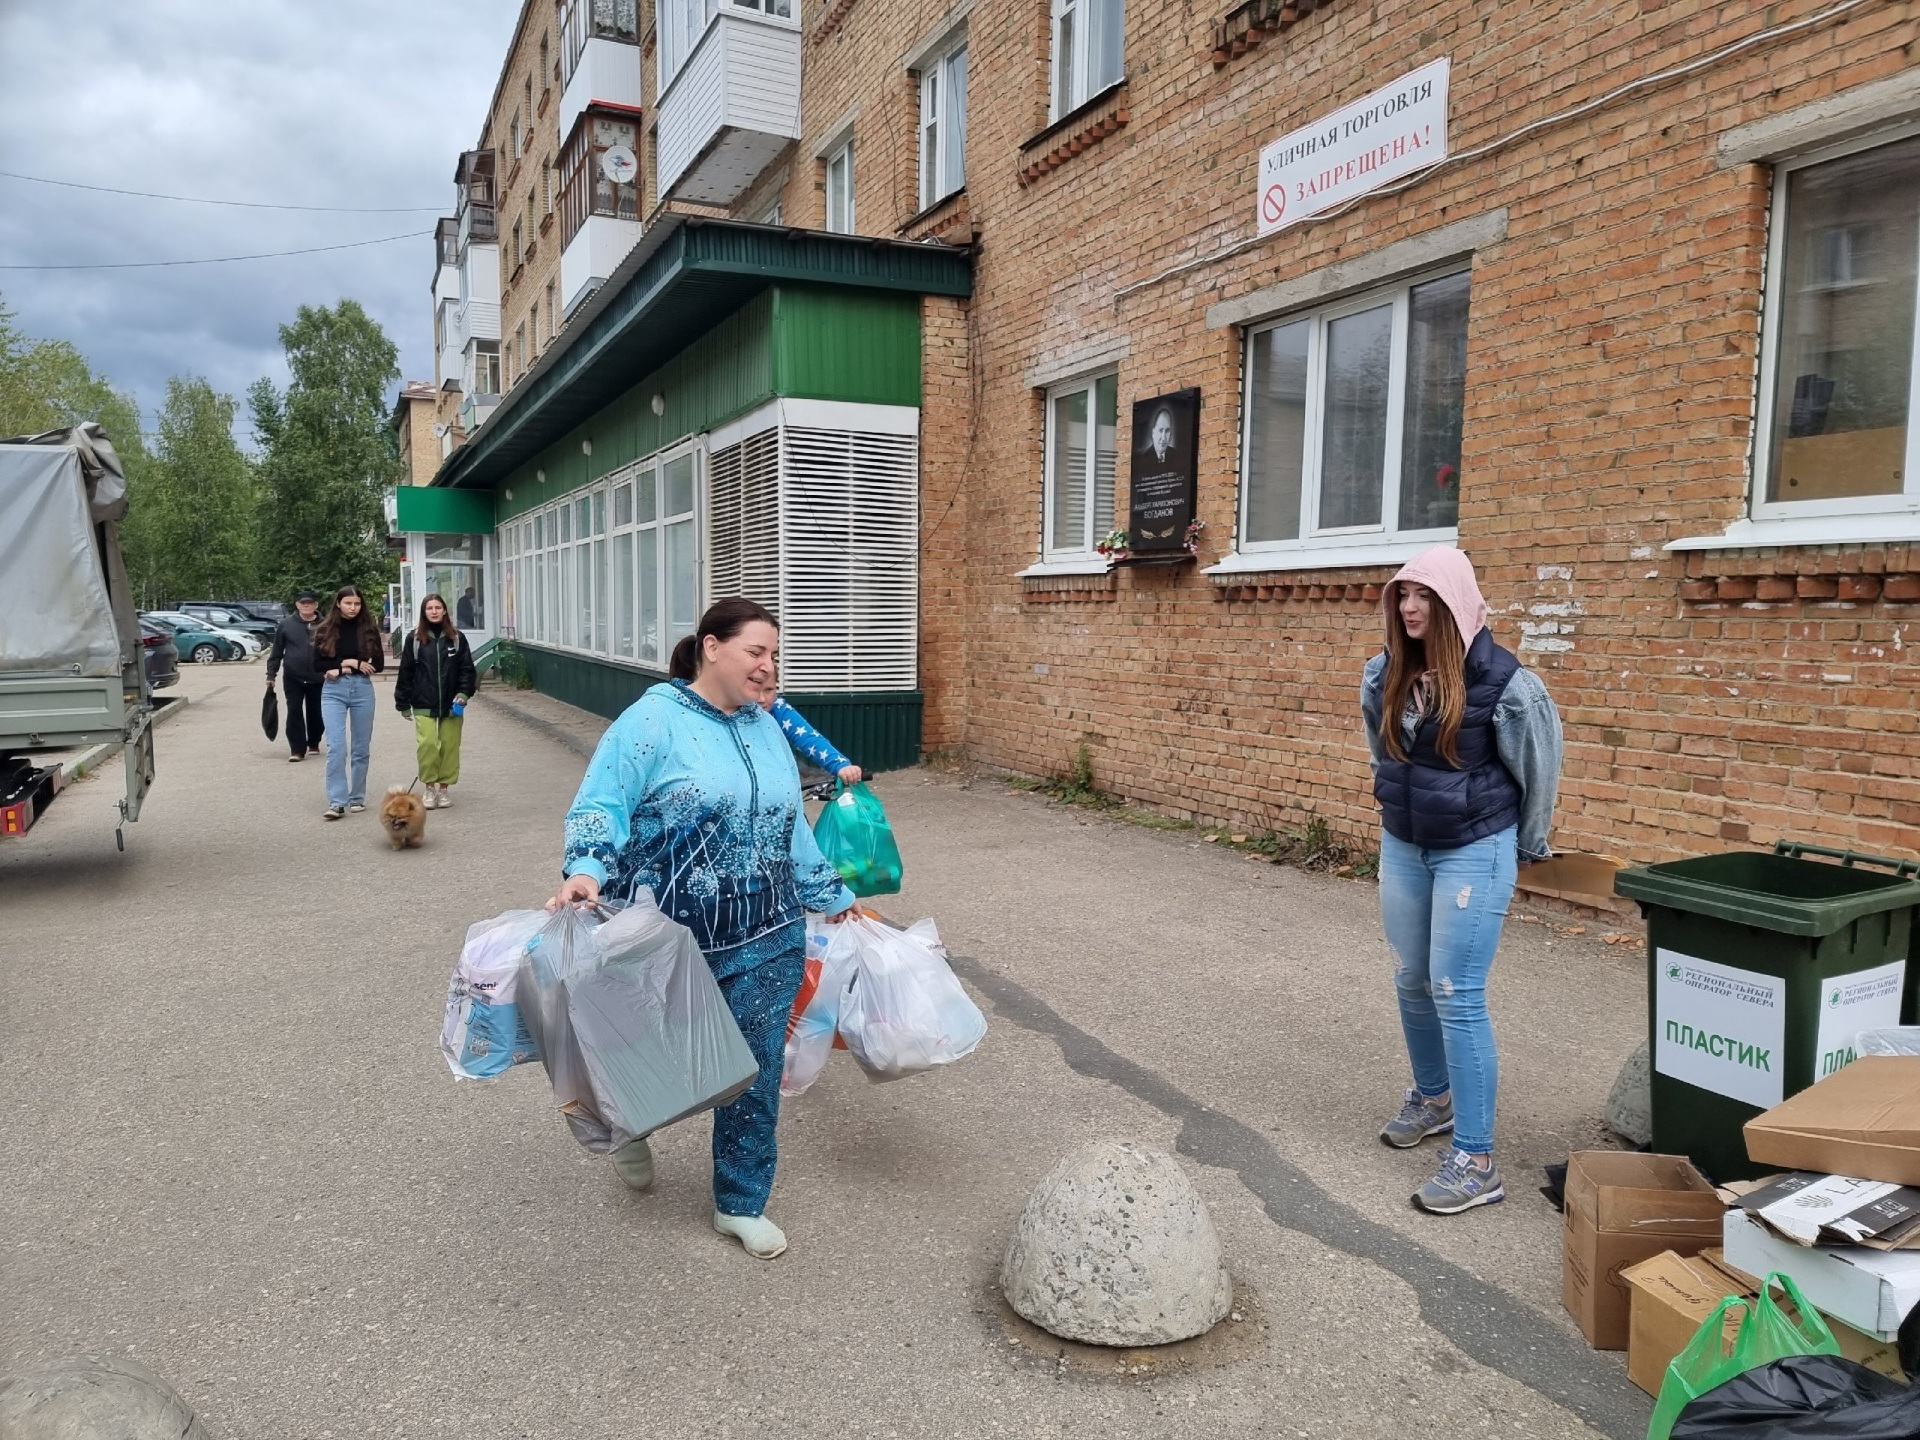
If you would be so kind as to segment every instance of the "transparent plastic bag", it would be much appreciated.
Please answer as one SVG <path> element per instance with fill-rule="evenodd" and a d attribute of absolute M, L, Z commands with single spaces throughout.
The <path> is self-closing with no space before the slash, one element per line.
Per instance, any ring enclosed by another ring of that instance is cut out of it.
<path fill-rule="evenodd" d="M 534 1042 L 515 1000 L 520 959 L 528 941 L 541 931 L 551 917 L 539 910 L 513 910 L 469 927 L 449 988 L 439 1046 L 457 1079 L 495 1079 L 515 1065 L 538 1058 Z"/>
<path fill-rule="evenodd" d="M 899 850 L 881 802 L 863 782 L 850 787 L 841 783 L 814 824 L 815 839 L 822 854 L 856 896 L 865 897 L 895 893 L 901 889 L 903 868 Z"/>
<path fill-rule="evenodd" d="M 923 920 L 902 931 L 866 914 L 857 914 L 830 927 L 824 963 L 828 968 L 845 965 L 851 974 L 841 999 L 838 1030 L 857 1061 L 872 1080 L 892 1080 L 955 1062 L 972 1053 L 984 1037 L 987 1022 L 948 966 L 934 921 Z"/>
<path fill-rule="evenodd" d="M 1855 1048 L 1858 1055 L 1920 1055 L 1920 1026 L 1896 1026 L 1863 1031 L 1858 1035 Z"/>
<path fill-rule="evenodd" d="M 1767 1275 L 1755 1300 L 1729 1295 L 1709 1316 L 1688 1344 L 1669 1365 L 1648 1430 L 1648 1440 L 1669 1440 L 1676 1420 L 1691 1401 L 1752 1369 L 1792 1355 L 1838 1355 L 1838 1344 L 1817 1310 L 1806 1300 L 1790 1277 L 1779 1271 Z M 1742 1315 L 1731 1341 L 1726 1335 L 1728 1314 L 1737 1310 Z M 1776 1285 L 1794 1306 L 1791 1315 L 1772 1298 Z"/>
<path fill-rule="evenodd" d="M 820 916 L 808 916 L 804 975 L 788 1022 L 781 1088 L 782 1096 L 793 1097 L 804 1093 L 822 1073 L 834 1048 L 847 1048 L 837 1031 L 844 993 L 852 973 L 844 957 L 830 969 L 825 961 L 832 928 Z"/>

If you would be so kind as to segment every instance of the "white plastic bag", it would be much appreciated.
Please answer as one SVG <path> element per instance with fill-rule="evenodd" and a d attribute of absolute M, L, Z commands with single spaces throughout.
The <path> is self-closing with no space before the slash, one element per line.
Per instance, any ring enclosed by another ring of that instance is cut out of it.
<path fill-rule="evenodd" d="M 845 965 L 852 972 L 840 1004 L 838 1031 L 871 1080 L 891 1080 L 955 1062 L 970 1054 L 985 1036 L 986 1020 L 950 970 L 933 920 L 922 920 L 902 931 L 864 914 L 830 925 L 824 966 Z"/>
<path fill-rule="evenodd" d="M 1859 1032 L 1856 1043 L 1857 1055 L 1920 1055 L 1920 1026 L 1893 1026 Z"/>
<path fill-rule="evenodd" d="M 545 924 L 523 947 L 516 987 L 516 1001 L 548 1076 L 556 1104 L 578 1143 L 601 1154 L 614 1147 L 613 1131 L 596 1104 L 583 1053 L 568 1012 L 567 983 L 591 967 L 593 960 L 590 938 L 606 912 L 570 904 L 545 917 Z"/>
<path fill-rule="evenodd" d="M 516 983 L 521 956 L 527 944 L 552 918 L 540 910 L 512 910 L 470 927 L 450 982 L 440 1042 L 442 1052 L 457 1079 L 487 1079 L 499 1076 L 517 1064 L 538 1058 L 536 1048 L 516 1002 Z"/>
<path fill-rule="evenodd" d="M 852 973 L 845 955 L 830 969 L 825 962 L 832 927 L 816 914 L 807 916 L 805 973 L 787 1028 L 781 1089 L 782 1096 L 793 1097 L 804 1093 L 823 1072 L 836 1042 L 842 999 Z"/>

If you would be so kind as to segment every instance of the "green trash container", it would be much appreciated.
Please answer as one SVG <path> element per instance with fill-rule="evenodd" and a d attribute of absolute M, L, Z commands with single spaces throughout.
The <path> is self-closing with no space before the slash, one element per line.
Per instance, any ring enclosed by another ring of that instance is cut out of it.
<path fill-rule="evenodd" d="M 1743 1123 L 1847 1062 L 1858 1031 L 1898 1023 L 1907 991 L 1907 961 L 1920 884 L 1902 874 L 1876 874 L 1848 864 L 1826 864 L 1789 853 L 1734 852 L 1623 870 L 1615 877 L 1616 892 L 1638 901 L 1648 924 L 1649 1020 L 1653 1149 L 1687 1155 L 1715 1181 L 1749 1178 L 1773 1169 L 1748 1162 Z"/>

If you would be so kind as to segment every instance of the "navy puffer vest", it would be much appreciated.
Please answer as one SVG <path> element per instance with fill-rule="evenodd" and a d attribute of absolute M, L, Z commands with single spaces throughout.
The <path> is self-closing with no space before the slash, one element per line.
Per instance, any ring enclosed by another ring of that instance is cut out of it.
<path fill-rule="evenodd" d="M 1519 662 L 1483 628 L 1468 649 L 1465 666 L 1466 696 L 1463 720 L 1457 738 L 1458 767 L 1448 763 L 1437 749 L 1438 721 L 1433 716 L 1421 720 L 1404 762 L 1383 751 L 1373 782 L 1385 830 L 1401 841 L 1424 848 L 1455 849 L 1518 824 L 1523 797 L 1518 784 L 1499 757 L 1493 723 L 1494 711 Z M 1381 715 L 1381 726 L 1401 726 L 1404 717 Z"/>

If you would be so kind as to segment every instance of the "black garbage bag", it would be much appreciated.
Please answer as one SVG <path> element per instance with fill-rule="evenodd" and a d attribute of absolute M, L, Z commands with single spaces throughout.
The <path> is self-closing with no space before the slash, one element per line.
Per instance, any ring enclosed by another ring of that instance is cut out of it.
<path fill-rule="evenodd" d="M 1795 1355 L 1756 1367 L 1698 1396 L 1684 1407 L 1671 1432 L 1671 1440 L 1920 1440 L 1920 1387 L 1904 1386 L 1853 1361 L 1830 1355 Z"/>
<path fill-rule="evenodd" d="M 261 725 L 266 737 L 270 741 L 277 739 L 279 731 L 279 709 L 277 692 L 269 687 L 265 692 L 261 712 Z"/>

